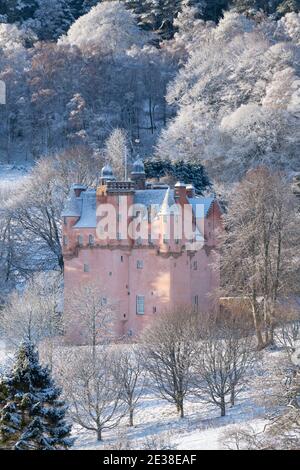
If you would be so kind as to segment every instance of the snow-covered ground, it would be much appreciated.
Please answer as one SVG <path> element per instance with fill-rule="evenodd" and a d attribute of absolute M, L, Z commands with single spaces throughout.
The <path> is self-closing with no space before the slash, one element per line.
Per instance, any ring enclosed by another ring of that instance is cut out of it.
<path fill-rule="evenodd" d="M 33 165 L 28 164 L 20 165 L 18 165 L 10 164 L 12 165 L 4 164 L 0 164 L 0 183 L 19 182 L 17 181 L 27 175 Z"/>
<path fill-rule="evenodd" d="M 77 438 L 75 445 L 75 449 L 119 449 L 120 443 L 124 446 L 126 442 L 130 442 L 131 448 L 136 449 L 144 448 L 148 444 L 155 443 L 161 448 L 183 450 L 215 450 L 224 448 L 223 439 L 226 435 L 226 431 L 231 428 L 234 424 L 250 426 L 258 430 L 262 429 L 266 423 L 264 416 L 265 410 L 258 407 L 247 393 L 237 401 L 236 407 L 228 408 L 228 413 L 226 417 L 220 417 L 218 409 L 214 407 L 190 400 L 186 402 L 186 418 L 180 419 L 176 414 L 175 407 L 165 401 L 149 396 L 141 400 L 135 416 L 135 427 L 129 428 L 126 422 L 120 424 L 119 428 L 104 432 L 102 444 L 96 441 L 94 433 L 83 430 L 75 429 L 74 434 Z"/>
<path fill-rule="evenodd" d="M 199 402 L 192 398 L 186 401 L 185 408 L 186 417 L 180 420 L 173 405 L 154 396 L 149 392 L 140 400 L 138 408 L 135 413 L 135 424 L 132 428 L 127 425 L 127 418 L 123 420 L 117 428 L 103 432 L 103 439 L 101 443 L 97 442 L 95 433 L 73 426 L 73 433 L 76 438 L 75 449 L 81 450 L 102 449 L 138 449 L 149 448 L 186 450 L 216 450 L 225 448 L 223 440 L 234 425 L 249 426 L 253 429 L 261 431 L 266 423 L 265 416 L 266 410 L 256 402 L 261 393 L 258 383 L 254 389 L 252 380 L 250 385 L 239 397 L 236 404 L 233 408 L 228 407 L 226 417 L 219 417 L 219 410 L 215 407 Z M 11 357 L 11 352 L 6 349 L 4 342 L 0 340 L 0 370 Z M 280 353 L 266 351 L 265 360 L 271 362 Z"/>

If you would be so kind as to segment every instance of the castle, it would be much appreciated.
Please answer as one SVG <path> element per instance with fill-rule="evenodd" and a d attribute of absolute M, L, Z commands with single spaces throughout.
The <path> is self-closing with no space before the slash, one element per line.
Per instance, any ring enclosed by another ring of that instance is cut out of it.
<path fill-rule="evenodd" d="M 111 167 L 107 165 L 102 169 L 100 182 L 96 189 L 90 189 L 80 184 L 73 184 L 63 212 L 63 251 L 65 266 L 65 308 L 80 288 L 91 283 L 97 285 L 104 302 L 115 306 L 117 315 L 115 332 L 118 337 L 136 336 L 162 312 L 180 306 L 190 306 L 200 311 L 208 311 L 214 308 L 213 292 L 219 285 L 217 234 L 222 225 L 221 221 L 222 211 L 215 197 L 198 197 L 193 186 L 178 182 L 172 190 L 168 185 L 147 183 L 143 162 L 139 160 L 134 163 L 129 181 L 116 181 Z"/>

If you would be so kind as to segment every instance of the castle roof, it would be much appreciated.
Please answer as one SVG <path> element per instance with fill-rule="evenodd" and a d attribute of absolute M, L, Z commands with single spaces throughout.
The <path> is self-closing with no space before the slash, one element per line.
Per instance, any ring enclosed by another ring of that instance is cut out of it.
<path fill-rule="evenodd" d="M 96 228 L 96 191 L 92 189 L 82 192 L 79 197 L 76 197 L 73 187 L 71 190 L 63 211 L 62 216 L 77 217 L 79 218 L 78 222 L 73 226 L 76 228 Z M 174 190 L 169 188 L 159 189 L 136 190 L 134 194 L 134 204 L 140 204 L 149 207 L 153 205 L 157 206 L 157 210 L 161 215 L 170 213 L 169 208 L 175 205 Z M 215 200 L 215 197 L 195 197 L 193 198 L 188 198 L 188 201 L 191 205 L 195 215 L 201 214 L 201 210 L 197 213 L 197 206 L 204 206 L 204 216 L 207 217 L 211 207 Z"/>

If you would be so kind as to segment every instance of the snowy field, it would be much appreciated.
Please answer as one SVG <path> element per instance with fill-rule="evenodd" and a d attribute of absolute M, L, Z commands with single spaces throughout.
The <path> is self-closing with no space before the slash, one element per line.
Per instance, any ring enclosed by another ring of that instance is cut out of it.
<path fill-rule="evenodd" d="M 30 170 L 32 166 L 28 164 L 29 165 L 6 165 L 0 164 L 0 183 L 6 183 L 17 182 L 27 174 Z"/>
<path fill-rule="evenodd" d="M 267 410 L 260 406 L 257 402 L 261 395 L 260 382 L 254 382 L 258 385 L 253 386 L 253 381 L 238 398 L 235 407 L 228 407 L 227 417 L 220 417 L 218 408 L 190 399 L 185 401 L 185 418 L 181 419 L 177 416 L 174 405 L 158 398 L 149 392 L 142 397 L 134 416 L 135 425 L 131 428 L 127 424 L 127 416 L 116 429 L 103 431 L 103 442 L 97 442 L 95 434 L 73 425 L 73 434 L 76 439 L 74 449 L 80 450 L 105 449 L 117 450 L 136 449 L 153 449 L 162 450 L 166 449 L 179 450 L 213 450 L 226 449 L 223 439 L 234 426 L 249 426 L 257 431 L 261 431 L 267 422 L 265 418 Z M 4 342 L 0 341 L 0 366 L 10 363 L 11 353 L 6 350 Z M 280 353 L 266 351 L 265 356 L 265 361 L 270 364 Z"/>

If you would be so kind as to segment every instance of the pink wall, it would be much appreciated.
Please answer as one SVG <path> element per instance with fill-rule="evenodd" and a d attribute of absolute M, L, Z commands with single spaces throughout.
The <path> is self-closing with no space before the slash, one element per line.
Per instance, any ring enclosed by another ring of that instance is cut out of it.
<path fill-rule="evenodd" d="M 113 305 L 117 312 L 116 337 L 127 336 L 130 331 L 134 335 L 138 334 L 148 325 L 163 311 L 181 305 L 195 305 L 195 296 L 198 296 L 198 308 L 199 312 L 213 309 L 214 304 L 211 297 L 214 290 L 219 284 L 219 272 L 212 269 L 212 262 L 217 259 L 216 242 L 216 232 L 222 227 L 220 207 L 215 203 L 211 209 L 205 223 L 205 231 L 207 238 L 205 245 L 202 249 L 191 255 L 188 251 L 181 250 L 181 246 L 171 244 L 172 248 L 170 253 L 169 247 L 161 243 L 159 252 L 159 246 L 132 247 L 128 242 L 127 246 L 116 246 L 105 247 L 97 242 L 95 229 L 73 229 L 72 225 L 77 221 L 73 218 L 64 227 L 64 235 L 68 237 L 68 245 L 64 247 L 65 263 L 65 311 L 78 290 L 85 284 L 96 283 L 99 287 L 99 295 L 107 297 L 109 303 Z M 136 295 L 145 296 L 145 315 L 136 315 Z M 84 247 L 76 248 L 78 233 L 84 236 Z M 88 247 L 88 239 L 90 234 L 95 236 L 96 246 L 92 248 Z M 75 342 L 81 336 L 76 334 L 76 326 L 74 323 L 71 334 Z M 143 261 L 143 269 L 137 269 L 137 261 Z M 89 272 L 84 272 L 84 264 L 89 265 Z"/>

